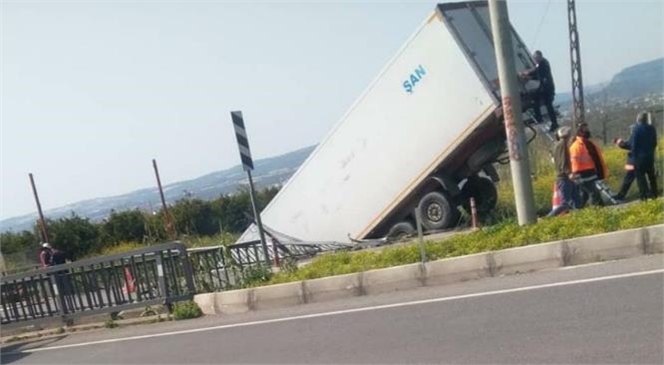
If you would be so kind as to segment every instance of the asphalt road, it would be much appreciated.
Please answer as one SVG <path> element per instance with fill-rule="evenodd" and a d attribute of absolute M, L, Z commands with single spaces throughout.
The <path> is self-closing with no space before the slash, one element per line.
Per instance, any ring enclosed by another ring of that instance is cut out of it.
<path fill-rule="evenodd" d="M 486 279 L 446 286 L 286 309 L 256 312 L 231 317 L 211 316 L 196 320 L 78 334 L 23 344 L 11 344 L 2 348 L 2 364 L 87 364 L 116 363 L 124 364 L 265 363 L 465 363 L 469 364 L 522 363 L 664 363 L 664 264 L 660 255 L 627 260 L 506 277 Z"/>

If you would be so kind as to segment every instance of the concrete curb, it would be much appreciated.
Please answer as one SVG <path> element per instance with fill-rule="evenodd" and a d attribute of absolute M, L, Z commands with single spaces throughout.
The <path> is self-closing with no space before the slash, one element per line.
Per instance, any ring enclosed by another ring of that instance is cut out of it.
<path fill-rule="evenodd" d="M 645 229 L 630 230 L 579 238 L 573 240 L 567 241 L 570 251 L 570 260 L 569 265 L 575 265 L 633 257 L 645 254 L 648 242 L 644 240 L 644 236 Z"/>
<path fill-rule="evenodd" d="M 61 336 L 72 333 L 79 332 L 101 329 L 106 328 L 105 323 L 100 323 L 83 324 L 72 326 L 67 326 L 36 331 L 24 333 L 19 333 L 14 335 L 3 337 L 0 341 L 0 343 L 5 344 L 28 340 L 38 339 L 42 340 Z M 168 321 L 172 320 L 172 317 L 167 314 L 165 315 L 159 314 L 157 315 L 114 321 L 118 328 L 146 324 Z"/>
<path fill-rule="evenodd" d="M 241 290 L 196 295 L 194 299 L 206 314 L 231 314 L 263 309 L 288 307 L 311 303 L 317 303 L 365 295 L 373 295 L 428 286 L 437 286 L 495 276 L 510 275 L 573 265 L 628 258 L 643 255 L 664 253 L 664 224 L 648 227 L 533 245 L 439 260 L 422 264 L 418 263 L 357 273 Z"/>
<path fill-rule="evenodd" d="M 424 280 L 425 276 L 422 264 L 418 263 L 401 266 L 372 270 L 364 272 L 362 276 L 361 288 L 364 295 L 374 295 L 389 292 L 411 289 L 424 286 Z"/>
<path fill-rule="evenodd" d="M 426 282 L 428 286 L 437 286 L 483 278 L 491 275 L 489 253 L 476 254 L 439 260 L 426 263 Z"/>
<path fill-rule="evenodd" d="M 304 285 L 307 302 L 312 303 L 316 303 L 359 296 L 363 294 L 362 285 L 362 277 L 361 273 L 350 274 L 303 281 Z"/>
<path fill-rule="evenodd" d="M 304 290 L 303 286 L 304 282 L 300 281 L 301 282 L 296 282 L 253 288 L 253 296 L 250 308 L 254 310 L 268 309 L 288 307 L 306 303 L 306 299 L 304 295 Z"/>

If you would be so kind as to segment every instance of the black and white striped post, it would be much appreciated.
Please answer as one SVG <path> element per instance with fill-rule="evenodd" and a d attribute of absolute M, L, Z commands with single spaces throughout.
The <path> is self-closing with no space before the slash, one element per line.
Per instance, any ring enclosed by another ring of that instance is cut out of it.
<path fill-rule="evenodd" d="M 253 161 L 251 155 L 248 138 L 241 111 L 232 111 L 231 116 L 239 149 L 242 166 L 248 177 L 250 191 L 250 195 L 255 221 L 256 222 L 263 251 L 266 263 L 269 267 L 271 264 L 261 219 L 257 206 L 255 195 L 255 191 L 251 172 L 254 168 Z M 277 253 L 275 249 L 275 261 L 277 258 Z"/>

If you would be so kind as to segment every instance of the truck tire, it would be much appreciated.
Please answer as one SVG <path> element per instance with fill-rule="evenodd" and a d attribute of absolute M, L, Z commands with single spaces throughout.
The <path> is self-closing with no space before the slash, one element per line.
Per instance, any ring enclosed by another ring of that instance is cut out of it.
<path fill-rule="evenodd" d="M 394 239 L 398 240 L 409 236 L 415 233 L 415 229 L 410 222 L 400 222 L 391 227 L 387 235 L 387 238 Z"/>
<path fill-rule="evenodd" d="M 475 200 L 475 205 L 478 214 L 485 214 L 494 209 L 497 203 L 498 196 L 496 186 L 490 179 L 477 176 L 473 176 L 468 178 L 462 189 L 463 203 L 464 208 L 469 214 L 471 213 L 470 200 L 472 196 Z"/>
<path fill-rule="evenodd" d="M 434 191 L 427 194 L 421 199 L 418 207 L 422 221 L 422 225 L 428 230 L 438 230 L 448 228 L 456 224 L 459 218 L 459 212 L 456 206 L 452 205 L 447 195 L 438 191 Z"/>

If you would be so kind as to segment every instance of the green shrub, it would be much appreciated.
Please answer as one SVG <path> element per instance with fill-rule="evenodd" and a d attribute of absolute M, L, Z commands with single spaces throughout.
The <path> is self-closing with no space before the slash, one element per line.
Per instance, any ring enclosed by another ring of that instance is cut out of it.
<path fill-rule="evenodd" d="M 105 328 L 109 328 L 110 329 L 118 327 L 119 326 L 112 318 L 105 321 L 104 326 Z"/>
<path fill-rule="evenodd" d="M 186 236 L 182 237 L 182 243 L 189 248 L 214 246 L 223 245 L 225 246 L 236 242 L 239 235 L 231 233 L 222 233 L 211 236 Z"/>
<path fill-rule="evenodd" d="M 137 242 L 121 242 L 117 244 L 108 245 L 104 246 L 99 250 L 86 256 L 85 258 L 90 258 L 110 255 L 127 252 L 147 247 L 147 245 Z"/>
<path fill-rule="evenodd" d="M 188 301 L 184 302 L 176 303 L 173 308 L 173 313 L 175 320 L 181 320 L 188 319 L 197 318 L 203 315 L 202 311 L 196 303 L 192 301 Z"/>
<path fill-rule="evenodd" d="M 269 281 L 272 277 L 272 272 L 270 267 L 266 265 L 262 264 L 248 266 L 243 268 L 241 276 L 242 280 L 238 287 L 246 288 L 247 287 L 253 287 L 260 286 Z"/>

